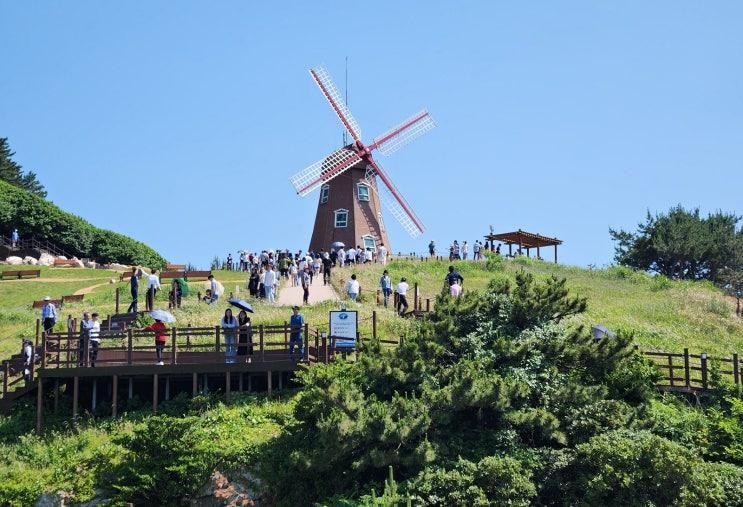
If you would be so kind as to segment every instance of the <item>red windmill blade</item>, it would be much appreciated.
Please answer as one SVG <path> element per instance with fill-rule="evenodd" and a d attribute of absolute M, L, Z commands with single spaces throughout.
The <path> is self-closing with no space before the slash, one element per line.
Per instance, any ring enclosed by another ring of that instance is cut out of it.
<path fill-rule="evenodd" d="M 395 218 L 411 236 L 416 237 L 424 231 L 423 224 L 381 167 L 372 157 L 372 151 L 377 149 L 384 154 L 391 154 L 431 130 L 435 125 L 429 113 L 425 109 L 378 137 L 369 146 L 363 143 L 359 126 L 349 109 L 341 100 L 341 96 L 326 70 L 321 67 L 310 69 L 311 75 L 347 132 L 353 137 L 354 143 L 336 151 L 327 157 L 315 163 L 291 177 L 290 180 L 299 195 L 304 196 L 318 187 L 328 188 L 329 182 L 353 168 L 361 168 L 372 167 L 366 173 L 365 177 L 374 189 L 379 188 L 372 179 L 378 176 L 384 184 L 380 193 L 385 205 Z M 369 217 L 368 213 L 363 217 L 370 231 L 383 231 L 381 215 Z M 321 192 L 321 204 L 328 201 L 327 194 Z M 349 210 L 342 208 L 334 211 L 344 213 L 347 220 Z M 363 195 L 359 189 L 358 200 L 369 201 L 369 196 L 362 200 Z M 351 243 L 359 244 L 357 238 L 350 238 Z M 341 226 L 336 222 L 335 228 L 348 226 Z M 316 219 L 316 230 L 320 220 Z"/>

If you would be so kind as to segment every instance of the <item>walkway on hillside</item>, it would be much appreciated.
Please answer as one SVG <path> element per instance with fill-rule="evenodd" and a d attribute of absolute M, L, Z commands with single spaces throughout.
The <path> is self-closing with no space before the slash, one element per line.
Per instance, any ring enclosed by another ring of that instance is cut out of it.
<path fill-rule="evenodd" d="M 314 304 L 329 300 L 338 301 L 339 297 L 331 285 L 323 285 L 322 275 L 314 277 L 309 293 L 309 304 Z M 301 306 L 303 303 L 303 291 L 301 287 L 292 287 L 290 281 L 284 281 L 282 286 L 279 292 L 278 303 L 282 305 L 292 306 L 297 305 Z"/>

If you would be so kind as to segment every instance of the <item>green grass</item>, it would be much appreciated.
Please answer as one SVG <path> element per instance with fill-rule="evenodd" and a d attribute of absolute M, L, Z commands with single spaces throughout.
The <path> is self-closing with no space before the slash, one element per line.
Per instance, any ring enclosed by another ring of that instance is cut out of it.
<path fill-rule="evenodd" d="M 591 270 L 522 258 L 502 262 L 502 272 L 487 271 L 485 263 L 455 262 L 456 267 L 465 278 L 464 290 L 484 290 L 495 275 L 513 277 L 522 269 L 542 279 L 553 275 L 566 278 L 571 292 L 588 297 L 588 311 L 575 319 L 573 323 L 588 326 L 601 323 L 612 329 L 633 332 L 639 346 L 645 349 L 680 351 L 686 346 L 694 353 L 704 352 L 727 356 L 736 351 L 743 352 L 743 320 L 735 316 L 733 301 L 707 282 L 676 282 L 617 267 Z M 29 281 L 0 281 L 0 359 L 17 352 L 20 344 L 18 338 L 33 335 L 38 311 L 31 311 L 30 302 L 44 296 L 61 297 L 82 288 L 100 284 L 80 303 L 66 305 L 62 311 L 58 329 L 64 329 L 67 314 L 79 318 L 83 311 L 96 311 L 104 316 L 115 312 L 115 288 L 121 290 L 121 312 L 129 305 L 128 282 L 118 282 L 118 273 L 104 270 L 42 268 L 42 277 Z M 393 311 L 376 306 L 376 292 L 383 267 L 373 264 L 333 270 L 333 284 L 340 295 L 352 273 L 356 273 L 362 288 L 358 305 L 346 300 L 341 303 L 359 311 L 361 336 L 371 336 L 372 311 L 377 311 L 379 336 L 388 339 L 397 339 L 414 330 L 413 321 L 396 317 Z M 441 290 L 449 262 L 398 260 L 386 265 L 395 283 L 404 275 L 412 286 L 418 282 L 424 306 L 427 298 L 432 302 Z M 208 305 L 196 301 L 195 293 L 205 291 L 204 282 L 192 282 L 190 286 L 194 296 L 185 299 L 181 309 L 174 311 L 179 326 L 213 326 L 218 324 L 226 308 L 226 304 Z M 291 308 L 254 301 L 253 324 L 282 325 L 291 315 Z M 328 311 L 341 306 L 333 301 L 305 307 L 302 311 L 307 322 L 321 330 L 327 330 Z M 225 287 L 226 295 L 239 289 L 241 297 L 247 297 L 246 273 L 218 271 L 214 275 Z M 167 307 L 168 284 L 158 296 L 157 307 Z M 117 283 L 107 284 L 112 277 Z"/>

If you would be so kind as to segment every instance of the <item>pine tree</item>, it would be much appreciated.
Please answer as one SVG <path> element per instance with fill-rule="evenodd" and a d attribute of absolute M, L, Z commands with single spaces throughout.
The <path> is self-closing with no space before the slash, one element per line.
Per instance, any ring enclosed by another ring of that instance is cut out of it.
<path fill-rule="evenodd" d="M 33 171 L 23 172 L 23 167 L 12 159 L 16 152 L 11 151 L 7 138 L 0 138 L 0 179 L 28 191 L 41 197 L 46 199 L 47 193 L 42 184 L 38 181 L 37 176 Z"/>

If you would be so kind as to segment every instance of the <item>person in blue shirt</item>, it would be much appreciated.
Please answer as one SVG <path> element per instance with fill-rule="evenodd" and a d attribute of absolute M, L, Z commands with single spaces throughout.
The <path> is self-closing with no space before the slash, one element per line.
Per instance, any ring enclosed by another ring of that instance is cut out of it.
<path fill-rule="evenodd" d="M 132 266 L 132 272 L 130 280 L 130 286 L 132 301 L 126 313 L 137 313 L 138 309 L 138 285 L 137 268 Z"/>
<path fill-rule="evenodd" d="M 11 235 L 11 240 L 12 248 L 15 249 L 19 241 L 19 234 L 17 229 L 14 229 Z"/>
<path fill-rule="evenodd" d="M 387 308 L 388 304 L 389 296 L 391 295 L 392 291 L 391 279 L 389 275 L 388 270 L 384 270 L 382 277 L 380 279 L 380 287 L 382 291 L 384 299 L 384 307 Z"/>
<path fill-rule="evenodd" d="M 41 311 L 41 317 L 45 333 L 49 333 L 53 328 L 56 322 L 57 318 L 57 311 L 55 305 L 51 302 L 51 298 L 47 295 L 44 299 L 44 304 Z"/>
<path fill-rule="evenodd" d="M 445 279 L 449 287 L 457 283 L 461 285 L 464 279 L 454 268 L 453 266 L 449 266 L 448 270 L 448 274 L 447 274 Z"/>
<path fill-rule="evenodd" d="M 303 357 L 303 334 L 302 332 L 305 322 L 303 317 L 300 313 L 300 306 L 293 306 L 293 314 L 290 319 L 290 329 L 291 331 L 289 345 L 289 359 L 297 361 Z M 295 346 L 296 346 L 299 354 L 295 360 L 294 353 Z"/>

